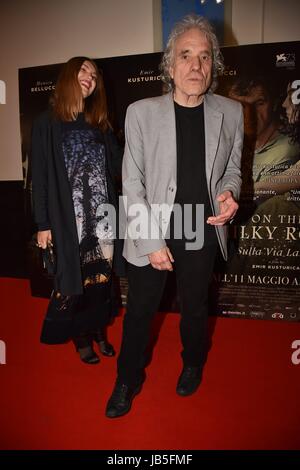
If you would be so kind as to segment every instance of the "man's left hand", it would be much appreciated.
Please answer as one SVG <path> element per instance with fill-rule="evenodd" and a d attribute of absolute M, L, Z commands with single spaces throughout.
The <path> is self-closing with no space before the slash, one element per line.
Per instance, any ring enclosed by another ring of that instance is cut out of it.
<path fill-rule="evenodd" d="M 231 191 L 225 191 L 219 195 L 218 194 L 217 201 L 219 202 L 220 212 L 219 216 L 212 216 L 207 219 L 207 223 L 213 225 L 223 225 L 232 220 L 236 213 L 238 209 L 238 205 L 234 198 Z"/>

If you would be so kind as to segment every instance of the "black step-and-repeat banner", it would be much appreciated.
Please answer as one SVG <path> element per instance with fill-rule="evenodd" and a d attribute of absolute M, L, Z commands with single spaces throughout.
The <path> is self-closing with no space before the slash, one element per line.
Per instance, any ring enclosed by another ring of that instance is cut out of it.
<path fill-rule="evenodd" d="M 300 98 L 300 42 L 290 42 L 248 46 L 228 47 L 222 50 L 226 66 L 224 74 L 220 78 L 218 92 L 241 102 L 244 108 L 245 126 L 245 137 L 242 161 L 242 190 L 239 213 L 230 228 L 229 260 L 225 265 L 220 258 L 217 264 L 212 285 L 214 303 L 210 310 L 220 315 L 235 317 L 295 321 L 300 321 L 300 154 L 299 106 Z M 95 60 L 103 72 L 112 121 L 117 135 L 122 143 L 126 108 L 132 102 L 142 98 L 162 94 L 162 84 L 160 80 L 158 66 L 161 57 L 160 53 L 148 54 Z M 30 170 L 29 157 L 31 125 L 34 117 L 46 108 L 61 65 L 57 64 L 19 70 L 20 110 L 22 145 L 22 155 L 27 193 L 28 234 L 33 231 L 30 203 Z M 41 277 L 33 250 L 29 251 L 30 276 L 33 295 L 49 295 L 52 283 L 45 274 Z M 161 308 L 169 311 L 177 309 L 174 277 L 170 276 Z M 124 301 L 126 296 L 126 280 L 122 280 L 121 290 Z"/>

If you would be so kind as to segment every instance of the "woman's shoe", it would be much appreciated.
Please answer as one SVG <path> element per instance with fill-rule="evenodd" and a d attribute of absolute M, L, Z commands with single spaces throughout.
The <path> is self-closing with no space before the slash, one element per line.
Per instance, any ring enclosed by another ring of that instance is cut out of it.
<path fill-rule="evenodd" d="M 86 346 L 88 347 L 81 348 L 77 348 L 77 352 L 79 353 L 81 361 L 85 363 L 95 365 L 93 364 L 98 364 L 100 361 L 99 357 L 95 352 L 92 347 L 93 346 Z"/>
<path fill-rule="evenodd" d="M 115 351 L 112 345 L 106 341 L 104 340 L 99 342 L 98 343 L 99 349 L 101 353 L 105 356 L 106 356 L 110 357 L 115 356 Z"/>
<path fill-rule="evenodd" d="M 116 354 L 114 349 L 112 345 L 107 341 L 106 336 L 104 330 L 100 330 L 95 333 L 95 334 L 94 338 L 98 345 L 100 352 L 105 356 L 111 357 L 115 355 Z"/>

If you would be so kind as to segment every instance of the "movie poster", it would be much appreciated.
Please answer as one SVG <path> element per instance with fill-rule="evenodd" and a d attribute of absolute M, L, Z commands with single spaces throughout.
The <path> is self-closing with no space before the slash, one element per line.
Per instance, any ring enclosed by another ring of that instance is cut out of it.
<path fill-rule="evenodd" d="M 293 42 L 223 48 L 226 67 L 224 75 L 220 78 L 218 92 L 238 101 L 243 105 L 245 133 L 242 160 L 242 188 L 240 202 L 240 209 L 231 228 L 229 263 L 221 265 L 215 275 L 215 286 L 218 290 L 218 313 L 222 315 L 296 321 L 300 319 L 300 131 L 299 105 L 300 101 L 300 42 Z"/>
<path fill-rule="evenodd" d="M 216 92 L 241 102 L 244 110 L 245 135 L 242 159 L 242 188 L 239 211 L 230 229 L 229 260 L 226 264 L 220 259 L 217 264 L 212 285 L 212 298 L 215 303 L 211 307 L 210 312 L 233 317 L 293 321 L 300 321 L 300 183 L 300 140 L 299 121 L 300 81 L 300 42 L 281 43 L 228 47 L 222 49 L 226 68 L 219 80 L 219 87 Z M 102 70 L 107 93 L 111 120 L 121 143 L 124 139 L 124 122 L 127 106 L 136 100 L 161 94 L 162 90 L 158 66 L 162 54 L 157 53 L 95 60 Z M 30 165 L 28 161 L 30 145 L 30 133 L 33 119 L 46 108 L 61 65 L 50 65 L 19 70 L 20 108 L 23 165 L 28 197 L 27 207 L 29 224 L 32 232 L 32 220 L 30 206 Z M 31 257 L 31 287 L 33 295 L 47 296 L 51 293 L 52 283 L 45 273 L 41 274 Z M 161 308 L 168 311 L 178 311 L 174 276 L 170 275 Z M 121 288 L 123 303 L 126 297 L 126 280 L 121 280 Z"/>

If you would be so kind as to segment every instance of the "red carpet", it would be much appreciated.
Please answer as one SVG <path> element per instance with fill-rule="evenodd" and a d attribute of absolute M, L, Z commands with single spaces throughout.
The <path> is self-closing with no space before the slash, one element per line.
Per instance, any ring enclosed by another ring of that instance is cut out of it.
<path fill-rule="evenodd" d="M 102 358 L 98 366 L 89 366 L 80 362 L 71 344 L 59 346 L 47 346 L 39 344 L 40 325 L 47 305 L 47 300 L 30 297 L 28 281 L 12 279 L 0 279 L 1 300 L 0 339 L 6 343 L 6 365 L 0 365 L 1 390 L 0 449 L 178 449 L 186 450 L 201 449 L 300 449 L 299 425 L 300 421 L 300 365 L 291 364 L 292 342 L 300 338 L 300 324 L 223 318 L 211 319 L 212 345 L 206 366 L 202 385 L 196 394 L 188 398 L 178 397 L 175 392 L 176 381 L 181 369 L 178 323 L 180 317 L 176 314 L 167 315 L 162 325 L 142 393 L 134 401 L 132 411 L 123 418 L 112 420 L 105 418 L 104 409 L 115 379 L 115 358 Z M 110 339 L 118 350 L 120 344 L 122 318 L 118 317 L 109 332 Z"/>

